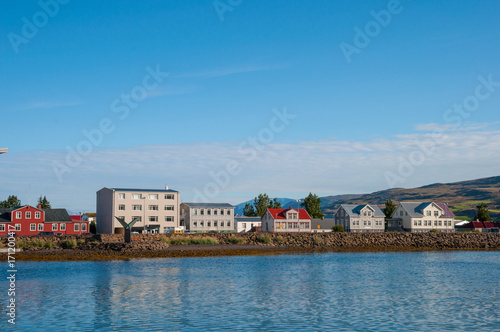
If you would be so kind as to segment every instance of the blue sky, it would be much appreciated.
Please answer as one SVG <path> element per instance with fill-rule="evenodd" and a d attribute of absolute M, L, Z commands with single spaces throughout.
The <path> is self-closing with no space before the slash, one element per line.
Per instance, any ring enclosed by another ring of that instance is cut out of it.
<path fill-rule="evenodd" d="M 160 188 L 167 185 L 180 191 L 183 201 L 198 199 L 239 203 L 265 191 L 274 196 L 299 198 L 312 191 L 322 195 L 369 192 L 394 187 L 408 187 L 497 175 L 500 147 L 498 118 L 500 101 L 499 42 L 498 15 L 500 3 L 493 1 L 238 1 L 66 1 L 46 0 L 7 2 L 0 14 L 1 37 L 0 46 L 0 106 L 3 123 L 0 147 L 9 147 L 9 153 L 0 156 L 0 200 L 13 193 L 31 204 L 42 193 L 55 205 L 77 211 L 94 211 L 96 191 L 103 187 L 131 187 Z M 473 111 L 447 111 L 468 102 Z M 345 55 L 345 44 L 357 50 L 355 54 Z M 434 145 L 430 153 L 421 147 L 430 140 Z M 228 164 L 238 164 L 237 170 L 229 174 Z M 283 123 L 278 114 L 292 114 Z M 83 132 L 95 134 L 93 143 Z M 127 94 L 138 97 L 126 103 Z M 257 137 L 257 145 L 252 145 L 252 137 Z"/>

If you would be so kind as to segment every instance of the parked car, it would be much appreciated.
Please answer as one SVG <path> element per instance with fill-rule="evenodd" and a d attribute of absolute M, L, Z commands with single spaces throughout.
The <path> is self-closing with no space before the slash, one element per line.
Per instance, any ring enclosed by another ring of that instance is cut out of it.
<path fill-rule="evenodd" d="M 45 231 L 37 233 L 37 235 L 55 235 L 55 233 L 51 231 Z"/>

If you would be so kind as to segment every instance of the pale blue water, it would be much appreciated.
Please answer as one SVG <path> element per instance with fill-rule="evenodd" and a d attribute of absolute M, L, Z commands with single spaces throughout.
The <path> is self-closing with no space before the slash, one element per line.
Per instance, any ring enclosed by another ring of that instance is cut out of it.
<path fill-rule="evenodd" d="M 500 252 L 458 252 L 382 253 L 333 253 L 298 255 L 159 259 L 142 259 L 126 261 L 86 262 L 27 262 L 18 264 L 17 298 L 18 304 L 16 331 L 211 331 L 229 330 L 280 331 L 500 331 L 500 303 L 499 298 Z M 0 330 L 10 330 L 4 313 Z M 6 304 L 6 292 L 1 291 L 2 304 Z"/>

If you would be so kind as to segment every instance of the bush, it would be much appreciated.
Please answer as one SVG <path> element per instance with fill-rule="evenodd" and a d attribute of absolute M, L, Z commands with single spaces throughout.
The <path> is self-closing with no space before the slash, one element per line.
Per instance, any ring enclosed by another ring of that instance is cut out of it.
<path fill-rule="evenodd" d="M 319 237 L 315 236 L 313 238 L 313 242 L 317 244 L 318 244 L 323 240 Z"/>
<path fill-rule="evenodd" d="M 334 227 L 333 225 L 332 231 L 335 232 L 344 232 L 344 227 L 341 225 L 335 225 Z"/>
<path fill-rule="evenodd" d="M 257 242 L 261 243 L 268 244 L 271 242 L 271 239 L 269 235 L 259 235 L 257 238 Z"/>
<path fill-rule="evenodd" d="M 214 238 L 210 237 L 177 237 L 169 239 L 166 238 L 161 240 L 171 245 L 200 245 L 207 244 L 212 245 L 219 244 L 218 240 Z"/>
<path fill-rule="evenodd" d="M 282 243 L 284 242 L 284 238 L 281 236 L 276 236 L 274 239 L 274 241 L 278 243 Z"/>
<path fill-rule="evenodd" d="M 230 237 L 225 240 L 226 243 L 236 244 L 240 244 L 245 243 L 245 239 L 244 239 L 240 237 L 232 236 L 234 237 Z"/>
<path fill-rule="evenodd" d="M 43 246 L 45 248 L 51 248 L 53 245 L 53 241 L 46 241 Z"/>
<path fill-rule="evenodd" d="M 65 249 L 72 249 L 76 247 L 77 245 L 77 241 L 73 239 L 69 240 L 67 240 L 59 242 L 59 246 L 60 246 Z"/>
<path fill-rule="evenodd" d="M 440 230 L 432 229 L 428 232 L 438 233 L 436 232 L 442 232 Z"/>

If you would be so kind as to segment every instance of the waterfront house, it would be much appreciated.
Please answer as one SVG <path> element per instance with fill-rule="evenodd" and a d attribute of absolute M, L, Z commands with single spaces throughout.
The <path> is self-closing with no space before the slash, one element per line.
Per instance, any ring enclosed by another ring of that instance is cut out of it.
<path fill-rule="evenodd" d="M 140 189 L 118 188 L 103 188 L 97 192 L 97 206 L 96 215 L 97 221 L 97 232 L 103 234 L 124 234 L 124 228 L 116 218 L 123 218 L 126 223 L 130 223 L 134 219 L 138 220 L 132 228 L 132 232 L 147 233 L 166 233 L 178 227 L 180 222 L 179 211 L 179 191 L 173 190 L 166 187 L 163 189 Z"/>
<path fill-rule="evenodd" d="M 332 229 L 335 224 L 335 219 L 333 218 L 318 218 L 320 219 L 313 218 L 315 219 L 311 219 L 311 221 L 312 229 L 311 227 L 312 232 L 316 233 L 325 232 L 332 232 Z"/>
<path fill-rule="evenodd" d="M 234 221 L 235 228 L 235 232 L 240 233 L 244 233 L 248 232 L 255 231 L 261 227 L 261 218 L 257 217 L 237 216 L 235 216 Z"/>
<path fill-rule="evenodd" d="M 425 202 L 400 202 L 393 213 L 390 222 L 392 226 L 399 225 L 403 230 L 411 232 L 428 232 L 432 230 L 447 232 L 454 232 L 454 220 L 455 216 L 446 203 Z"/>
<path fill-rule="evenodd" d="M 385 215 L 377 205 L 370 205 L 366 204 L 362 205 L 348 204 L 342 204 L 335 214 L 335 225 L 339 225 L 343 226 L 345 231 L 352 232 L 385 232 Z"/>
<path fill-rule="evenodd" d="M 0 236 L 3 236 L 13 230 L 17 235 L 36 235 L 41 232 L 53 232 L 54 234 L 67 235 L 80 234 L 88 232 L 89 228 L 88 221 L 73 221 L 65 209 L 41 209 L 41 206 L 33 207 L 29 205 L 26 205 L 17 207 L 4 209 L 0 209 Z"/>
<path fill-rule="evenodd" d="M 290 207 L 287 209 L 268 209 L 262 217 L 261 219 L 262 223 L 262 232 L 311 232 L 311 217 L 305 209 L 293 209 Z"/>
<path fill-rule="evenodd" d="M 188 231 L 201 233 L 204 232 L 234 232 L 234 206 L 227 203 L 183 203 L 180 205 L 182 225 L 185 226 Z"/>
<path fill-rule="evenodd" d="M 491 222 L 487 221 L 481 222 L 483 221 L 472 221 L 456 227 L 456 230 L 461 231 L 487 232 L 497 232 L 498 234 L 500 227 L 500 223 Z"/>

